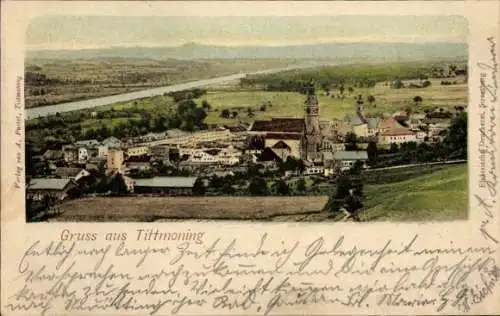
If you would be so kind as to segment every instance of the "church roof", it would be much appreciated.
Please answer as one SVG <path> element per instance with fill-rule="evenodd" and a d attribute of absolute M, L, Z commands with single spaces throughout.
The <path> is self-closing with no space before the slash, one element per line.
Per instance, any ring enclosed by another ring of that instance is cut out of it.
<path fill-rule="evenodd" d="M 267 139 L 275 139 L 294 140 L 300 140 L 302 136 L 303 135 L 298 134 L 294 134 L 278 133 L 267 133 L 266 136 Z"/>
<path fill-rule="evenodd" d="M 369 130 L 370 129 L 376 129 L 378 128 L 380 123 L 380 119 L 378 118 L 367 118 L 367 122 Z"/>
<path fill-rule="evenodd" d="M 348 113 L 346 113 L 344 119 L 345 122 L 353 126 L 356 126 L 366 124 L 366 120 L 358 113 L 354 114 Z"/>
<path fill-rule="evenodd" d="M 249 131 L 264 132 L 292 133 L 303 133 L 305 129 L 305 123 L 304 119 L 296 118 L 274 118 L 270 120 L 258 120 L 253 123 Z"/>

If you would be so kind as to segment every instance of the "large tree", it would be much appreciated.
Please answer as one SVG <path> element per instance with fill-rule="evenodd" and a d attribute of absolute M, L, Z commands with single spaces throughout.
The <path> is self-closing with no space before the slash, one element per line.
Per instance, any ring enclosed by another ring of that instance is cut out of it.
<path fill-rule="evenodd" d="M 203 182 L 200 178 L 197 178 L 195 182 L 192 190 L 194 195 L 201 196 L 205 194 L 206 190 L 205 186 Z"/>
<path fill-rule="evenodd" d="M 362 209 L 364 196 L 363 189 L 363 180 L 360 168 L 353 169 L 350 173 L 342 173 L 337 177 L 336 184 L 336 189 L 329 198 L 328 202 L 325 206 L 324 211 L 329 212 L 331 217 L 337 220 L 347 220 L 360 221 L 359 212 Z"/>
<path fill-rule="evenodd" d="M 415 105 L 417 105 L 421 104 L 423 100 L 422 97 L 417 95 L 417 96 L 414 97 L 413 100 L 415 103 Z"/>
<path fill-rule="evenodd" d="M 371 164 L 375 163 L 377 161 L 378 151 L 377 147 L 376 142 L 372 141 L 371 140 L 368 144 L 367 148 L 368 160 L 370 163 Z"/>
<path fill-rule="evenodd" d="M 251 179 L 249 187 L 249 191 L 250 195 L 256 196 L 260 196 L 267 195 L 268 193 L 267 185 L 266 180 L 260 177 L 253 177 L 255 178 Z"/>

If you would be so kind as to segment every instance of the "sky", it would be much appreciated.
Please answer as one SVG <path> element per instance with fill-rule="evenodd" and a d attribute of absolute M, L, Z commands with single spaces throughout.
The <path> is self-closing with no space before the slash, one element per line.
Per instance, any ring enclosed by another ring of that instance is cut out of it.
<path fill-rule="evenodd" d="M 179 17 L 155 17 L 69 16 L 40 17 L 31 21 L 26 34 L 26 46 L 28 50 L 45 49 L 78 49 L 141 46 L 175 46 L 191 43 L 225 46 L 237 46 L 260 45 L 270 46 L 289 45 L 301 45 L 319 43 L 339 43 L 374 42 L 378 43 L 441 42 L 467 43 L 468 26 L 466 18 L 456 16 L 349 16 L 345 16 L 247 17 L 197 17 L 193 16 Z"/>

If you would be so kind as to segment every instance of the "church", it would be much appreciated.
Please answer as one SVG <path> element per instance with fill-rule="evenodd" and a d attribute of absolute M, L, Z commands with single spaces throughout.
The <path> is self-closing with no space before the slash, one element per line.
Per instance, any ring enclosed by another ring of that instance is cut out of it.
<path fill-rule="evenodd" d="M 310 89 L 304 104 L 304 118 L 273 118 L 270 120 L 256 120 L 250 126 L 248 131 L 250 139 L 249 140 L 250 147 L 259 143 L 261 148 L 268 148 L 283 161 L 290 156 L 310 163 L 321 162 L 322 158 L 321 151 L 323 139 L 320 126 L 319 115 L 319 103 L 313 89 Z"/>

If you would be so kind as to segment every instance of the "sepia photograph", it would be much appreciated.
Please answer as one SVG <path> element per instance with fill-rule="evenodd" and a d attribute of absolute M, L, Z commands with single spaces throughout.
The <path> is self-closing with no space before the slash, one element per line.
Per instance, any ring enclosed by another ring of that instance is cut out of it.
<path fill-rule="evenodd" d="M 25 37 L 24 99 L 25 107 L 25 176 L 26 222 L 149 222 L 226 220 L 268 222 L 415 222 L 468 220 L 468 212 L 468 21 L 464 17 L 451 15 L 416 16 L 349 15 L 311 16 L 71 16 L 39 16 L 30 22 Z"/>

